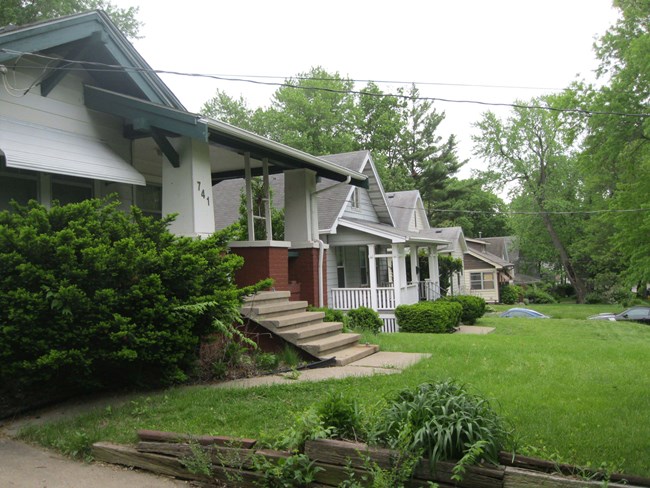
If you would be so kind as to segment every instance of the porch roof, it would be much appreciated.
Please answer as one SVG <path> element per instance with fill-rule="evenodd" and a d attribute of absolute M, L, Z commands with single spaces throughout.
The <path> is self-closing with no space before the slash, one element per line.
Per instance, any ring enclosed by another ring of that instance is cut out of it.
<path fill-rule="evenodd" d="M 417 244 L 436 245 L 448 245 L 449 241 L 434 238 L 429 235 L 424 235 L 420 233 L 401 230 L 391 226 L 383 224 L 370 222 L 356 219 L 339 219 L 339 225 L 348 228 L 361 232 L 388 239 L 394 244 L 403 243 Z"/>

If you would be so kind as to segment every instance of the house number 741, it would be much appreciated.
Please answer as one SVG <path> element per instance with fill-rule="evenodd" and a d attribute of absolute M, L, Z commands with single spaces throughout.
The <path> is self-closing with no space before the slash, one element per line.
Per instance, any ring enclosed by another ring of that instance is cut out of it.
<path fill-rule="evenodd" d="M 207 205 L 210 206 L 210 198 L 209 193 L 207 196 L 206 193 L 205 188 L 202 189 L 201 186 L 201 182 L 199 181 L 197 181 L 197 191 L 200 192 L 200 196 L 207 201 Z"/>

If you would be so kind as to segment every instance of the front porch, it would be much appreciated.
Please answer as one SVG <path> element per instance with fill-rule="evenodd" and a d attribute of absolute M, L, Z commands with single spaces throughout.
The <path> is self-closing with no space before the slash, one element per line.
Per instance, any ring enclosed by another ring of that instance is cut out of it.
<path fill-rule="evenodd" d="M 424 300 L 434 300 L 440 298 L 440 290 L 437 255 L 437 246 L 444 243 L 376 224 L 342 221 L 336 233 L 328 236 L 329 251 L 327 263 L 328 303 L 331 308 L 342 310 L 349 310 L 361 307 L 368 307 L 378 312 L 384 323 L 384 332 L 397 332 L 394 311 L 401 304 L 414 304 Z"/>

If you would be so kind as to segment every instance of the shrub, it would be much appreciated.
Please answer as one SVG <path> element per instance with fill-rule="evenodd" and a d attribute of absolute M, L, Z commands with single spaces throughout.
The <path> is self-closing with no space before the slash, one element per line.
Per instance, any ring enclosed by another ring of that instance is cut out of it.
<path fill-rule="evenodd" d="M 460 320 L 463 324 L 470 325 L 475 324 L 477 319 L 481 317 L 485 314 L 486 306 L 485 300 L 481 297 L 469 295 L 458 295 L 454 296 L 445 297 L 441 300 L 459 303 L 462 307 L 462 311 Z"/>
<path fill-rule="evenodd" d="M 524 294 L 523 290 L 520 286 L 516 285 L 504 285 L 500 291 L 500 302 L 503 304 L 515 304 L 521 302 L 523 299 Z"/>
<path fill-rule="evenodd" d="M 556 284 L 550 289 L 551 293 L 559 298 L 566 298 L 575 297 L 575 290 L 574 286 L 570 283 L 565 283 L 561 284 Z"/>
<path fill-rule="evenodd" d="M 440 460 L 459 460 L 473 448 L 480 447 L 481 456 L 494 464 L 498 464 L 498 454 L 510 440 L 510 434 L 504 423 L 492 408 L 488 401 L 480 396 L 469 393 L 465 387 L 448 380 L 443 382 L 422 384 L 414 390 L 406 389 L 398 393 L 379 417 L 379 424 L 376 438 L 392 449 L 407 440 L 410 452 L 422 452 L 424 456 L 429 458 L 432 464 Z"/>
<path fill-rule="evenodd" d="M 242 257 L 228 253 L 227 243 L 231 240 L 231 232 L 226 230 L 202 240 L 175 236 L 166 229 L 172 218 L 158 220 L 145 216 L 136 208 L 128 214 L 118 210 L 119 202 L 108 200 L 89 200 L 49 209 L 32 202 L 27 206 L 15 206 L 13 212 L 0 211 L 0 385 L 5 386 L 1 396 L 8 394 L 18 402 L 47 401 L 49 395 L 136 385 L 156 386 L 182 381 L 196 362 L 200 338 L 214 331 L 225 332 L 238 317 L 241 295 L 255 291 L 253 287 L 238 291 L 232 281 L 233 272 L 242 265 Z"/>
<path fill-rule="evenodd" d="M 548 293 L 535 287 L 530 287 L 525 290 L 525 297 L 529 303 L 544 304 L 557 303 L 554 297 Z"/>
<path fill-rule="evenodd" d="M 605 299 L 602 297 L 600 293 L 595 292 L 591 292 L 586 294 L 585 299 L 585 303 L 588 304 L 600 304 L 605 303 Z"/>
<path fill-rule="evenodd" d="M 317 311 L 324 312 L 325 316 L 323 319 L 324 322 L 340 322 L 346 324 L 347 322 L 345 313 L 341 310 L 333 309 L 325 307 L 309 307 L 308 310 L 311 311 Z"/>
<path fill-rule="evenodd" d="M 349 310 L 347 313 L 349 327 L 355 330 L 363 331 L 367 330 L 375 334 L 379 333 L 383 326 L 383 322 L 376 311 L 366 307 L 358 307 L 360 308 Z"/>
<path fill-rule="evenodd" d="M 459 303 L 439 300 L 435 302 L 423 302 L 412 305 L 401 305 L 396 308 L 395 313 L 397 321 L 402 332 L 434 333 L 442 333 L 449 332 L 459 324 L 462 311 L 462 307 Z"/>

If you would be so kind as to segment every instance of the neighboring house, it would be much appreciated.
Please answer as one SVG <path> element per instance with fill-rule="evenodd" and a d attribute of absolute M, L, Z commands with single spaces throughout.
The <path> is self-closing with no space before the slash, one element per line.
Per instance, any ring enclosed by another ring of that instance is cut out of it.
<path fill-rule="evenodd" d="M 514 275 L 514 265 L 497 255 L 487 251 L 488 244 L 483 240 L 466 238 L 468 249 L 464 257 L 465 279 L 465 286 L 469 293 L 484 298 L 486 302 L 497 303 L 500 301 L 499 292 L 499 286 L 506 283 L 512 283 Z"/>
<path fill-rule="evenodd" d="M 445 228 L 433 228 L 432 231 L 438 238 L 448 241 L 449 245 L 439 250 L 439 254 L 444 255 L 448 255 L 464 263 L 464 258 L 465 254 L 468 250 L 468 246 L 463 231 L 461 227 L 447 227 Z M 450 280 L 450 285 L 448 290 L 444 290 L 447 295 L 458 295 L 468 293 L 465 282 L 464 268 L 461 272 L 454 273 Z"/>
<path fill-rule="evenodd" d="M 324 156 L 320 158 L 352 171 L 364 174 L 368 179 L 368 188 L 352 187 L 325 178 L 317 185 L 314 193 L 317 197 L 319 234 L 326 248 L 326 266 L 327 296 L 322 300 L 332 308 L 345 310 L 366 306 L 378 311 L 385 324 L 385 330 L 395 330 L 394 308 L 399 305 L 417 303 L 420 299 L 420 290 L 429 290 L 429 299 L 436 299 L 439 286 L 437 260 L 437 247 L 448 243 L 431 232 L 425 218 L 418 219 L 419 212 L 401 213 L 401 209 L 394 209 L 401 216 L 399 222 L 390 206 L 370 154 L 367 150 L 348 153 Z M 239 218 L 238 209 L 243 182 L 225 181 L 214 186 L 215 204 L 224 209 L 217 221 L 217 228 L 231 224 Z M 286 179 L 276 177 L 269 179 L 275 205 L 282 208 L 280 195 L 284 195 L 286 214 L 286 202 L 290 195 Z M 428 259 L 429 276 L 421 276 L 417 260 L 409 258 L 424 253 Z M 221 219 L 225 215 L 230 215 L 229 219 Z"/>
<path fill-rule="evenodd" d="M 207 236 L 215 231 L 213 184 L 227 178 L 244 177 L 250 187 L 251 176 L 283 173 L 292 190 L 285 202 L 286 220 L 286 240 L 280 243 L 253 241 L 236 243 L 231 250 L 246 257 L 244 268 L 235 276 L 239 286 L 246 285 L 267 277 L 274 277 L 277 289 L 288 290 L 290 278 L 301 283 L 301 298 L 315 304 L 325 281 L 319 270 L 319 240 L 314 193 L 317 177 L 361 187 L 368 185 L 367 176 L 221 122 L 188 112 L 103 11 L 94 11 L 24 26 L 0 28 L 0 141 L 0 207 L 6 209 L 11 198 L 23 203 L 33 198 L 48 206 L 55 200 L 65 203 L 117 193 L 125 209 L 134 204 L 153 215 L 179 214 L 169 229 L 178 235 Z"/>

